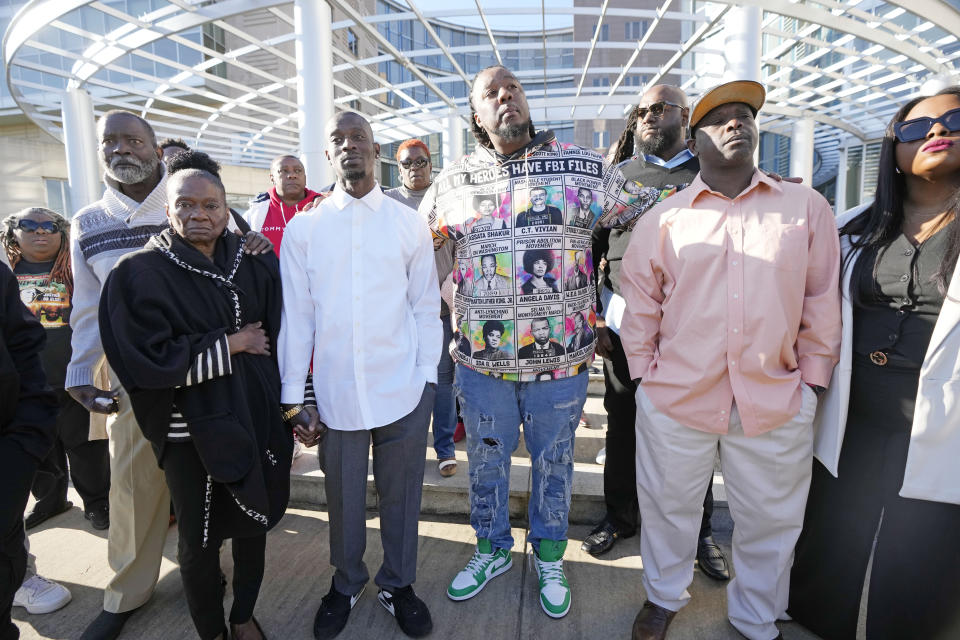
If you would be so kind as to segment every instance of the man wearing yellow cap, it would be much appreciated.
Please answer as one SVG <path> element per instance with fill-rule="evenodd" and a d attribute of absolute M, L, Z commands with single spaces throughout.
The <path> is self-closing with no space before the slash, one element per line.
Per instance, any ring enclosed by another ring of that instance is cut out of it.
<path fill-rule="evenodd" d="M 633 640 L 662 639 L 675 613 L 688 602 L 704 492 L 719 448 L 730 511 L 737 525 L 733 541 L 735 577 L 728 586 L 728 618 L 735 628 L 750 640 L 781 638 L 774 621 L 785 611 L 793 549 L 801 528 L 812 466 L 813 419 L 819 394 L 829 383 L 840 347 L 839 246 L 831 209 L 823 197 L 808 186 L 774 180 L 757 169 L 753 160 L 759 137 L 755 118 L 766 97 L 763 86 L 750 80 L 723 84 L 705 93 L 691 113 L 689 149 L 698 157 L 701 171 L 687 188 L 656 206 L 638 222 L 621 268 L 622 290 L 626 303 L 621 335 L 632 379 L 637 383 L 637 481 L 646 600 L 634 623 Z"/>

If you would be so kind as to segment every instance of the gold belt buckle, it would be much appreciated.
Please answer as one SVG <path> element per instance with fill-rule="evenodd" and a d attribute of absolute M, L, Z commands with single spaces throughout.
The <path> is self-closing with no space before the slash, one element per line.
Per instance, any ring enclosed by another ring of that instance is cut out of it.
<path fill-rule="evenodd" d="M 868 355 L 872 363 L 878 366 L 885 366 L 888 361 L 886 354 L 879 350 L 873 352 Z"/>

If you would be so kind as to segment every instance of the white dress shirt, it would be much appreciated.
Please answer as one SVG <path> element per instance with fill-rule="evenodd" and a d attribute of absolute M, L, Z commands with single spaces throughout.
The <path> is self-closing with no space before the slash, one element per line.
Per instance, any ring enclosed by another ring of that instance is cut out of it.
<path fill-rule="evenodd" d="M 278 350 L 282 382 L 281 402 L 296 403 L 303 401 L 304 385 L 313 352 L 313 383 L 321 420 L 331 429 L 350 430 L 370 429 L 391 424 L 416 408 L 426 382 L 436 383 L 441 346 L 440 297 L 431 235 L 425 221 L 412 209 L 382 194 L 379 184 L 361 199 L 354 199 L 337 184 L 332 194 L 314 209 L 298 215 L 288 223 L 280 253 L 281 277 L 285 294 Z"/>

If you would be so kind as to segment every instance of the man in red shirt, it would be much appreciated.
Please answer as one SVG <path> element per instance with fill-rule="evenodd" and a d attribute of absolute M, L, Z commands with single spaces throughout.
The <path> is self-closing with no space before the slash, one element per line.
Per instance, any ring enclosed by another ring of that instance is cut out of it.
<path fill-rule="evenodd" d="M 304 166 L 297 157 L 290 155 L 281 155 L 271 162 L 270 179 L 274 186 L 266 192 L 260 194 L 252 200 L 244 218 L 252 230 L 260 232 L 273 242 L 275 252 L 279 257 L 280 246 L 287 223 L 308 204 L 322 195 L 307 188 Z"/>

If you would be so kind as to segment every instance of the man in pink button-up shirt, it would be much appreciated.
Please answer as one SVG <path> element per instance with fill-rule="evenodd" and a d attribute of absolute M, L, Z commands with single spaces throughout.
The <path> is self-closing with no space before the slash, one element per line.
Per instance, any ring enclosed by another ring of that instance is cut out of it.
<path fill-rule="evenodd" d="M 839 243 L 831 209 L 825 199 L 808 186 L 772 180 L 755 167 L 753 156 L 759 137 L 755 116 L 764 100 L 764 88 L 756 82 L 740 81 L 721 85 L 705 93 L 691 115 L 689 147 L 700 159 L 701 172 L 688 187 L 648 212 L 637 225 L 622 265 L 622 287 L 626 305 L 621 334 L 632 377 L 637 380 L 637 479 L 642 528 L 643 580 L 648 599 L 634 623 L 634 639 L 663 638 L 673 615 L 687 602 L 702 506 L 702 488 L 712 472 L 718 444 L 730 508 L 736 524 L 734 551 L 736 577 L 728 586 L 728 618 L 750 640 L 769 640 L 780 637 L 774 622 L 785 609 L 793 549 L 802 524 L 811 470 L 816 392 L 825 388 L 840 354 Z"/>

